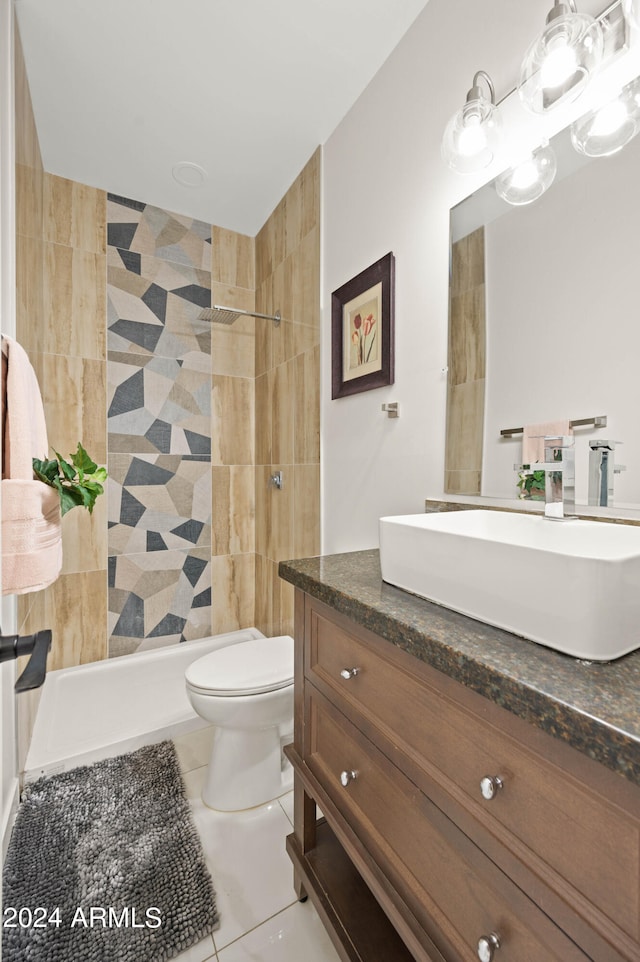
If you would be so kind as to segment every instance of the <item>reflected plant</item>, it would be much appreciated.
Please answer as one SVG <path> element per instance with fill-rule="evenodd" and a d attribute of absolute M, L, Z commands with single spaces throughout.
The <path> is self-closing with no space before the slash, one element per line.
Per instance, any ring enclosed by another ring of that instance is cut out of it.
<path fill-rule="evenodd" d="M 519 473 L 517 485 L 520 490 L 519 499 L 542 499 L 545 495 L 545 470 L 531 470 L 528 465 L 522 465 L 524 470 Z"/>

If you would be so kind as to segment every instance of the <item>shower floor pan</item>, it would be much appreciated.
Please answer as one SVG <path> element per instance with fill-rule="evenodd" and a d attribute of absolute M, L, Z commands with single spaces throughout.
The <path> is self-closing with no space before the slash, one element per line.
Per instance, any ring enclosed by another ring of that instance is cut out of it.
<path fill-rule="evenodd" d="M 49 672 L 43 687 L 25 768 L 25 782 L 137 749 L 142 746 L 208 727 L 208 723 L 195 713 L 187 697 L 184 678 L 185 668 L 198 658 L 220 647 L 265 636 L 254 627 L 242 630 L 60 670 Z"/>

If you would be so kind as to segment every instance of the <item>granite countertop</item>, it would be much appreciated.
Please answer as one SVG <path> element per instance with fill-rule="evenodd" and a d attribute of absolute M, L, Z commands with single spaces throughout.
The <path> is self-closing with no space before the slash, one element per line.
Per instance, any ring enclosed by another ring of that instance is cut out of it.
<path fill-rule="evenodd" d="M 607 664 L 582 662 L 429 602 L 381 581 L 379 553 L 377 549 L 279 563 L 279 576 L 440 671 L 604 765 L 640 786 L 640 650 Z"/>

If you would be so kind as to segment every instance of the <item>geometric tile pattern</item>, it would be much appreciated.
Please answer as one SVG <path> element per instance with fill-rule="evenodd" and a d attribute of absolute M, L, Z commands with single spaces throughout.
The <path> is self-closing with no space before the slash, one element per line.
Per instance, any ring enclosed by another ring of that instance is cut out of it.
<path fill-rule="evenodd" d="M 211 225 L 182 215 L 171 213 L 159 208 L 112 194 L 107 194 L 107 240 L 109 246 L 128 251 L 132 254 L 150 254 L 157 258 L 210 271 L 211 253 Z"/>
<path fill-rule="evenodd" d="M 208 369 L 210 362 L 209 355 L 201 355 L 196 366 L 172 358 L 111 351 L 108 355 L 108 386 L 107 390 L 109 451 L 139 453 L 179 454 L 211 458 L 211 401 L 212 379 Z"/>
<path fill-rule="evenodd" d="M 172 549 L 168 551 L 128 554 L 109 558 L 109 601 L 110 657 L 204 637 L 211 633 L 211 568 L 210 547 L 187 550 Z"/>
<path fill-rule="evenodd" d="M 108 498 L 109 549 L 112 555 L 211 545 L 211 468 L 209 459 L 182 458 L 178 455 L 157 455 L 110 453 L 108 461 L 109 483 Z"/>
<path fill-rule="evenodd" d="M 186 360 L 191 355 L 211 354 L 211 322 L 198 319 L 202 309 L 211 306 L 211 273 L 200 269 L 196 269 L 145 255 L 138 255 L 137 269 L 133 269 L 129 257 L 130 252 L 110 247 L 107 256 L 107 332 L 109 350 L 134 352 Z"/>
<path fill-rule="evenodd" d="M 211 305 L 211 226 L 132 200 L 108 194 L 107 295 L 108 377 L 109 654 L 113 656 L 207 636 L 211 631 L 211 324 L 197 316 Z"/>

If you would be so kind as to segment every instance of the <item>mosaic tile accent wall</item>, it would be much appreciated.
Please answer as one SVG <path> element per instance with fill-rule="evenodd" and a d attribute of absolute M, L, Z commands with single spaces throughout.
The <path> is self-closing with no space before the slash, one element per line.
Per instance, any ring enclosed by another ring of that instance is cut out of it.
<path fill-rule="evenodd" d="M 206 636 L 211 633 L 211 322 L 199 320 L 201 309 L 211 305 L 211 228 L 207 224 L 132 200 L 109 194 L 107 209 L 107 333 L 109 514 L 109 656 L 113 656 Z"/>

